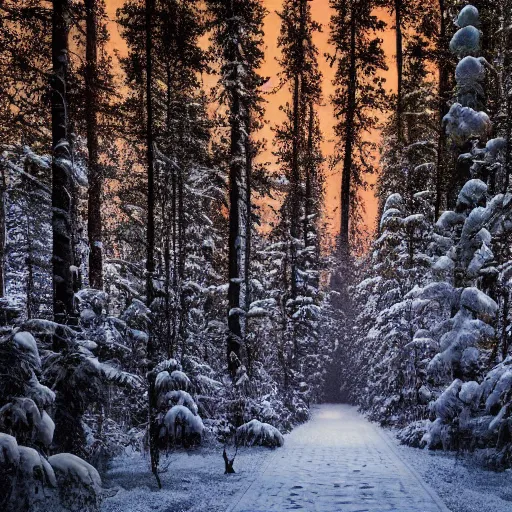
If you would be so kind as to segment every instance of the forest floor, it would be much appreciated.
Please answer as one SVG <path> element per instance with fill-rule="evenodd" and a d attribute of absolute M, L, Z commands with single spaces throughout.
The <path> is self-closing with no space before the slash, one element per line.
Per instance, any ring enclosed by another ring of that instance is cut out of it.
<path fill-rule="evenodd" d="M 222 447 L 206 447 L 190 452 L 175 452 L 161 462 L 163 490 L 158 491 L 145 459 L 138 454 L 117 458 L 105 481 L 115 495 L 105 501 L 101 512 L 279 512 L 290 510 L 333 512 L 450 512 L 503 512 L 512 510 L 512 473 L 488 473 L 465 459 L 399 446 L 391 434 L 371 424 L 351 406 L 338 404 L 315 406 L 312 419 L 285 437 L 285 447 L 273 451 L 262 448 L 244 448 L 239 450 L 235 463 L 236 475 L 223 475 Z"/>

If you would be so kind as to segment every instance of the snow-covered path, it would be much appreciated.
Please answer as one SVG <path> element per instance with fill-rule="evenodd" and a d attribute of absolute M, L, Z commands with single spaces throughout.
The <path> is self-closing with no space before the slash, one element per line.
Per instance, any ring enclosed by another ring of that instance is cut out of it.
<path fill-rule="evenodd" d="M 334 512 L 449 512 L 440 499 L 400 457 L 386 436 L 361 416 L 354 407 L 338 404 L 327 404 L 315 408 L 312 420 L 297 428 L 288 436 L 284 447 L 275 451 L 258 477 L 237 495 L 232 505 L 228 508 L 229 512 L 281 512 L 287 510 Z"/>

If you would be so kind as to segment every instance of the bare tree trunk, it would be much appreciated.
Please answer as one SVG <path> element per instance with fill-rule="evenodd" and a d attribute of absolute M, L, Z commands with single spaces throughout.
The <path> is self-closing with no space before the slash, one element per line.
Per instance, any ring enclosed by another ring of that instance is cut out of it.
<path fill-rule="evenodd" d="M 102 223 L 101 214 L 102 192 L 102 171 L 99 163 L 97 107 L 98 103 L 97 84 L 98 79 L 97 62 L 97 7 L 96 0 L 84 0 L 86 11 L 86 46 L 85 93 L 87 134 L 89 190 L 88 201 L 88 230 L 89 252 L 89 280 L 91 288 L 103 289 L 102 249 Z"/>
<path fill-rule="evenodd" d="M 74 260 L 72 245 L 72 183 L 71 169 L 72 163 L 68 135 L 67 89 L 66 85 L 68 69 L 69 0 L 53 0 L 52 32 L 52 56 L 53 72 L 51 77 L 52 133 L 53 158 L 52 163 L 52 221 L 53 243 L 53 304 L 55 321 L 59 323 L 69 323 L 75 316 L 72 271 Z"/>
<path fill-rule="evenodd" d="M 155 201 L 154 178 L 154 152 L 153 129 L 152 82 L 152 18 L 154 6 L 154 0 L 145 0 L 146 62 L 146 102 L 147 124 L 146 133 L 147 167 L 147 250 L 146 273 L 146 299 L 148 308 L 152 304 L 154 295 L 153 282 L 155 267 L 154 256 L 155 234 L 155 222 L 154 215 Z M 157 481 L 158 487 L 161 488 L 161 483 L 158 471 L 159 459 L 158 437 L 159 433 L 157 418 L 157 410 L 155 384 L 156 377 L 155 370 L 157 353 L 155 343 L 155 338 L 150 328 L 147 350 L 147 354 L 149 362 L 148 382 L 149 416 L 149 445 L 152 471 Z"/>
<path fill-rule="evenodd" d="M 349 232 L 350 226 L 351 182 L 352 172 L 352 154 L 356 105 L 357 72 L 356 65 L 356 22 L 354 10 L 351 11 L 350 33 L 350 59 L 348 93 L 348 106 L 345 124 L 344 149 L 344 156 L 341 195 L 341 218 L 340 241 L 340 253 L 341 259 L 347 263 L 350 255 L 350 236 Z"/>

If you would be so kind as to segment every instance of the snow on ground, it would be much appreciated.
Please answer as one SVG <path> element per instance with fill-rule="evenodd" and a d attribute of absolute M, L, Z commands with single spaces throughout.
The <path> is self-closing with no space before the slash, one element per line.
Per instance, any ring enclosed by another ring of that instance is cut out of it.
<path fill-rule="evenodd" d="M 474 456 L 468 455 L 457 456 L 453 453 L 416 449 L 400 445 L 394 437 L 392 441 L 402 458 L 419 473 L 424 480 L 435 490 L 452 512 L 512 512 L 512 470 L 498 473 L 485 470 Z M 390 440 L 392 435 L 388 434 Z"/>
<path fill-rule="evenodd" d="M 123 456 L 116 459 L 104 480 L 108 495 L 117 494 L 105 500 L 101 510 L 107 512 L 224 512 L 237 493 L 244 490 L 256 477 L 273 452 L 267 448 L 256 447 L 239 449 L 234 466 L 236 474 L 224 475 L 224 462 L 222 457 L 223 445 L 213 447 L 204 447 L 189 451 L 179 451 L 161 458 L 161 477 L 163 489 L 159 491 L 149 466 L 149 460 L 136 453 L 130 456 Z"/>
<path fill-rule="evenodd" d="M 235 463 L 236 475 L 224 475 L 222 446 L 206 447 L 187 452 L 179 451 L 161 459 L 163 490 L 158 491 L 147 460 L 137 454 L 117 458 L 104 482 L 110 489 L 107 494 L 117 493 L 105 501 L 101 512 L 283 512 L 287 510 L 334 512 L 364 511 L 369 512 L 440 512 L 512 512 L 512 472 L 491 473 L 479 467 L 469 458 L 457 458 L 451 454 L 415 449 L 400 445 L 390 432 L 386 432 L 367 421 L 350 405 L 331 404 L 315 407 L 312 420 L 285 436 L 285 447 L 274 450 L 259 447 L 240 448 Z"/>
<path fill-rule="evenodd" d="M 297 510 L 320 512 L 448 512 L 438 497 L 401 459 L 387 439 L 352 406 L 339 404 L 326 404 L 314 408 L 312 420 L 294 430 L 286 437 L 284 447 L 276 452 L 269 466 L 253 483 L 238 502 L 234 502 L 230 512 L 283 512 L 287 510 Z"/>

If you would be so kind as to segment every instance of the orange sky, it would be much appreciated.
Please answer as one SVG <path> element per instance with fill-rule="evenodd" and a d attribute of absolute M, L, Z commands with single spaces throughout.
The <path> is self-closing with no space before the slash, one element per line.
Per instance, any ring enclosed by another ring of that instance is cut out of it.
<path fill-rule="evenodd" d="M 320 68 L 324 75 L 323 88 L 324 101 L 320 111 L 320 117 L 321 127 L 324 135 L 323 150 L 324 156 L 328 157 L 333 154 L 334 146 L 333 126 L 335 122 L 332 108 L 329 102 L 329 97 L 333 90 L 332 81 L 334 70 L 329 67 L 323 57 L 324 53 L 329 52 L 332 47 L 328 44 L 329 34 L 329 23 L 332 12 L 329 6 L 329 0 L 313 0 L 311 4 L 314 19 L 323 25 L 323 32 L 315 34 L 315 42 L 319 50 L 319 56 Z M 265 24 L 266 59 L 262 70 L 262 75 L 271 77 L 270 85 L 276 85 L 278 81 L 277 76 L 279 69 L 276 59 L 278 55 L 277 43 L 280 27 L 280 20 L 276 13 L 282 7 L 282 0 L 262 0 L 269 12 Z M 260 131 L 260 137 L 267 139 L 267 153 L 262 156 L 263 160 L 273 163 L 272 148 L 272 135 L 271 127 L 283 121 L 283 114 L 279 110 L 279 106 L 284 104 L 290 98 L 288 89 L 284 88 L 277 93 L 267 96 L 266 119 L 270 122 Z M 339 204 L 341 177 L 341 167 L 331 171 L 326 167 L 326 215 L 334 233 L 339 229 Z M 111 46 L 124 54 L 125 46 L 115 23 L 115 11 L 123 4 L 125 0 L 106 0 L 107 9 L 110 20 Z M 382 36 L 390 70 L 385 75 L 389 89 L 396 85 L 396 75 L 394 63 L 394 32 L 389 26 Z M 377 207 L 376 201 L 372 191 L 368 191 L 363 195 L 367 212 L 365 218 L 369 227 L 373 228 Z M 209 87 L 216 81 L 217 77 L 204 77 L 205 87 Z M 382 10 L 381 15 L 391 27 L 388 14 Z M 368 136 L 375 140 L 380 136 L 377 132 Z"/>

